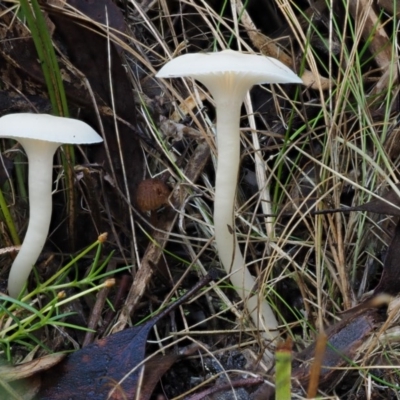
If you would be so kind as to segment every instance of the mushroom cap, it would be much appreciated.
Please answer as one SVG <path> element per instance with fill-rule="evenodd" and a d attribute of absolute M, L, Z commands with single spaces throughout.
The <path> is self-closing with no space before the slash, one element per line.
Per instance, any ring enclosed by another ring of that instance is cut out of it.
<path fill-rule="evenodd" d="M 0 118 L 0 137 L 5 137 L 18 140 L 24 138 L 39 140 L 63 144 L 89 144 L 102 142 L 103 140 L 94 129 L 84 122 L 76 119 L 61 117 L 45 114 L 20 113 L 5 115 Z"/>
<path fill-rule="evenodd" d="M 185 54 L 174 59 L 165 64 L 159 71 L 156 76 L 160 78 L 187 77 L 192 77 L 201 80 L 202 77 L 212 74 L 216 76 L 223 73 L 229 73 L 251 77 L 253 84 L 272 83 L 303 83 L 301 79 L 291 69 L 275 58 L 252 54 L 244 54 L 240 52 L 231 50 L 223 50 L 223 51 L 211 53 L 201 53 Z"/>
<path fill-rule="evenodd" d="M 163 206 L 168 204 L 168 199 L 171 193 L 171 191 L 167 184 L 160 180 L 161 179 L 152 178 L 150 179 L 146 179 L 140 182 L 137 188 L 136 196 L 136 200 L 138 207 L 142 212 L 153 211 L 158 209 Z"/>

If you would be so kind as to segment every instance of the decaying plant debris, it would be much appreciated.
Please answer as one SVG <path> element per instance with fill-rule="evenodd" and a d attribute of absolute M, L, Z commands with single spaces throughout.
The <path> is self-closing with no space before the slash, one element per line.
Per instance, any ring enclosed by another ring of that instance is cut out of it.
<path fill-rule="evenodd" d="M 153 77 L 164 63 L 177 55 L 230 48 L 275 57 L 302 76 L 304 87 L 255 86 L 242 108 L 242 155 L 236 210 L 237 237 L 249 268 L 280 322 L 280 340 L 292 339 L 291 397 L 310 398 L 317 392 L 330 398 L 398 398 L 398 313 L 395 298 L 399 294 L 400 204 L 399 177 L 398 12 L 390 1 L 350 0 L 346 2 L 262 0 L 254 1 L 144 1 L 126 2 L 70 0 L 38 2 L 56 51 L 71 116 L 84 120 L 102 134 L 106 145 L 77 151 L 68 164 L 74 179 L 69 180 L 61 151 L 55 160 L 55 205 L 51 233 L 40 263 L 42 282 L 33 274 L 27 288 L 36 295 L 29 299 L 30 309 L 11 305 L 1 295 L 0 320 L 0 341 L 3 359 L 17 363 L 35 360 L 21 369 L 37 377 L 34 365 L 50 367 L 48 354 L 97 346 L 137 325 L 149 327 L 146 354 L 139 357 L 154 373 L 149 386 L 137 387 L 143 398 L 215 398 L 267 399 L 274 397 L 275 369 L 264 355 L 275 351 L 276 343 L 267 343 L 255 330 L 224 274 L 191 300 L 154 324 L 147 319 L 191 289 L 219 260 L 213 242 L 212 216 L 215 170 L 214 102 L 206 89 L 192 80 L 160 81 Z M 0 3 L 0 115 L 19 112 L 50 113 L 52 108 L 35 44 L 15 0 Z M 1 141 L 0 186 L 21 239 L 28 219 L 24 177 L 26 160 L 18 144 Z M 164 183 L 172 192 L 150 216 L 136 203 L 138 185 L 151 177 Z M 53 290 L 44 283 L 76 256 L 73 267 L 63 275 L 63 290 Z M 53 307 L 62 324 L 26 323 L 29 318 Z M 4 293 L 13 253 L 8 250 L 1 253 L 0 285 Z M 2 218 L 1 247 L 16 250 L 7 225 Z M 1 394 L 21 396 L 14 384 L 0 375 Z M 32 398 L 40 391 L 41 381 L 33 378 L 23 389 Z M 98 282 L 86 282 L 99 264 L 108 275 Z M 327 334 L 326 350 L 318 350 L 318 332 Z M 90 327 L 94 332 L 81 333 L 76 327 Z M 87 287 L 96 289 L 79 297 Z M 93 242 L 87 254 L 78 255 Z M 109 382 L 117 388 L 121 382 Z"/>

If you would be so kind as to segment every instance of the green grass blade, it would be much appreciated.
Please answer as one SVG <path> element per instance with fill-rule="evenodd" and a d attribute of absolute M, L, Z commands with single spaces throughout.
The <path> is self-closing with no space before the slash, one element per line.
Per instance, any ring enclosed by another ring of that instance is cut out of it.
<path fill-rule="evenodd" d="M 291 369 L 292 347 L 292 343 L 290 338 L 286 341 L 278 345 L 275 356 L 276 358 L 276 363 L 275 370 L 276 368 L 275 379 L 275 400 L 291 400 Z"/>

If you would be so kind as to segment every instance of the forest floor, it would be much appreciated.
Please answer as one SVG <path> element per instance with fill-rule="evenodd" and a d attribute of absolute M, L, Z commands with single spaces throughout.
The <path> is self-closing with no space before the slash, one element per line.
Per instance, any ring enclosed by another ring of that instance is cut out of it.
<path fill-rule="evenodd" d="M 28 283 L 28 296 L 13 301 L 6 294 L 9 267 L 28 223 L 27 161 L 18 143 L 2 140 L 3 160 L 0 181 L 10 218 L 2 206 L 0 282 L 0 343 L 4 362 L 31 366 L 28 375 L 6 364 L 0 368 L 0 386 L 8 398 L 78 398 L 203 399 L 303 399 L 396 399 L 400 397 L 397 355 L 400 277 L 397 268 L 400 261 L 400 198 L 399 173 L 400 147 L 398 75 L 398 15 L 392 1 L 352 0 L 340 2 L 267 0 L 229 1 L 218 0 L 90 2 L 82 0 L 34 2 L 32 23 L 26 15 L 25 2 L 5 1 L 0 6 L 0 115 L 24 112 L 50 113 L 82 119 L 103 135 L 105 144 L 59 151 L 55 160 L 53 216 L 49 239 Z M 155 75 L 167 61 L 187 53 L 220 51 L 227 49 L 277 58 L 302 78 L 303 85 L 255 85 L 243 103 L 240 125 L 241 151 L 234 228 L 248 267 L 257 280 L 257 293 L 269 303 L 279 323 L 279 337 L 271 341 L 254 325 L 220 263 L 214 240 L 213 210 L 217 151 L 215 137 L 215 102 L 205 87 L 192 79 L 158 79 Z M 60 70 L 51 67 L 49 81 L 44 72 L 53 50 Z M 62 356 L 44 369 L 39 361 L 74 350 L 74 355 Z M 111 380 L 103 383 L 94 359 L 105 361 L 100 372 Z M 174 308 L 175 302 L 189 293 L 192 298 Z M 164 318 L 153 317 L 170 306 Z M 83 381 L 86 373 L 94 386 Z M 215 269 L 208 282 L 202 279 Z M 41 42 L 45 55 L 37 52 Z M 51 49 L 45 46 L 47 33 Z"/>

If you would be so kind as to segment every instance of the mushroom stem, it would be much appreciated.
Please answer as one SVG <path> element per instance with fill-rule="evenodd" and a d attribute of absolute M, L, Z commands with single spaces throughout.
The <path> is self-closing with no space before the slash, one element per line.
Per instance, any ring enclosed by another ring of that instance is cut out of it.
<path fill-rule="evenodd" d="M 244 97 L 252 85 L 241 82 L 241 85 L 227 85 L 224 92 L 219 91 L 214 93 L 212 85 L 208 86 L 216 102 L 217 118 L 217 127 L 216 125 L 218 155 L 215 190 L 214 215 L 215 236 L 217 248 L 221 262 L 230 277 L 231 282 L 244 303 L 258 329 L 265 330 L 268 339 L 275 339 L 278 334 L 278 324 L 269 304 L 263 297 L 262 291 L 259 295 L 253 294 L 256 288 L 255 278 L 250 273 L 245 264 L 244 258 L 238 244 L 235 233 L 234 208 L 240 159 L 240 135 L 236 133 L 240 130 L 240 112 Z M 205 84 L 205 79 L 200 80 Z"/>
<path fill-rule="evenodd" d="M 28 277 L 44 246 L 49 230 L 52 211 L 52 171 L 54 154 L 61 143 L 47 142 L 31 139 L 19 139 L 27 155 L 29 163 L 28 181 L 29 199 L 29 225 L 21 248 L 11 267 L 8 284 L 8 289 L 10 296 L 17 298 L 21 291 Z"/>

